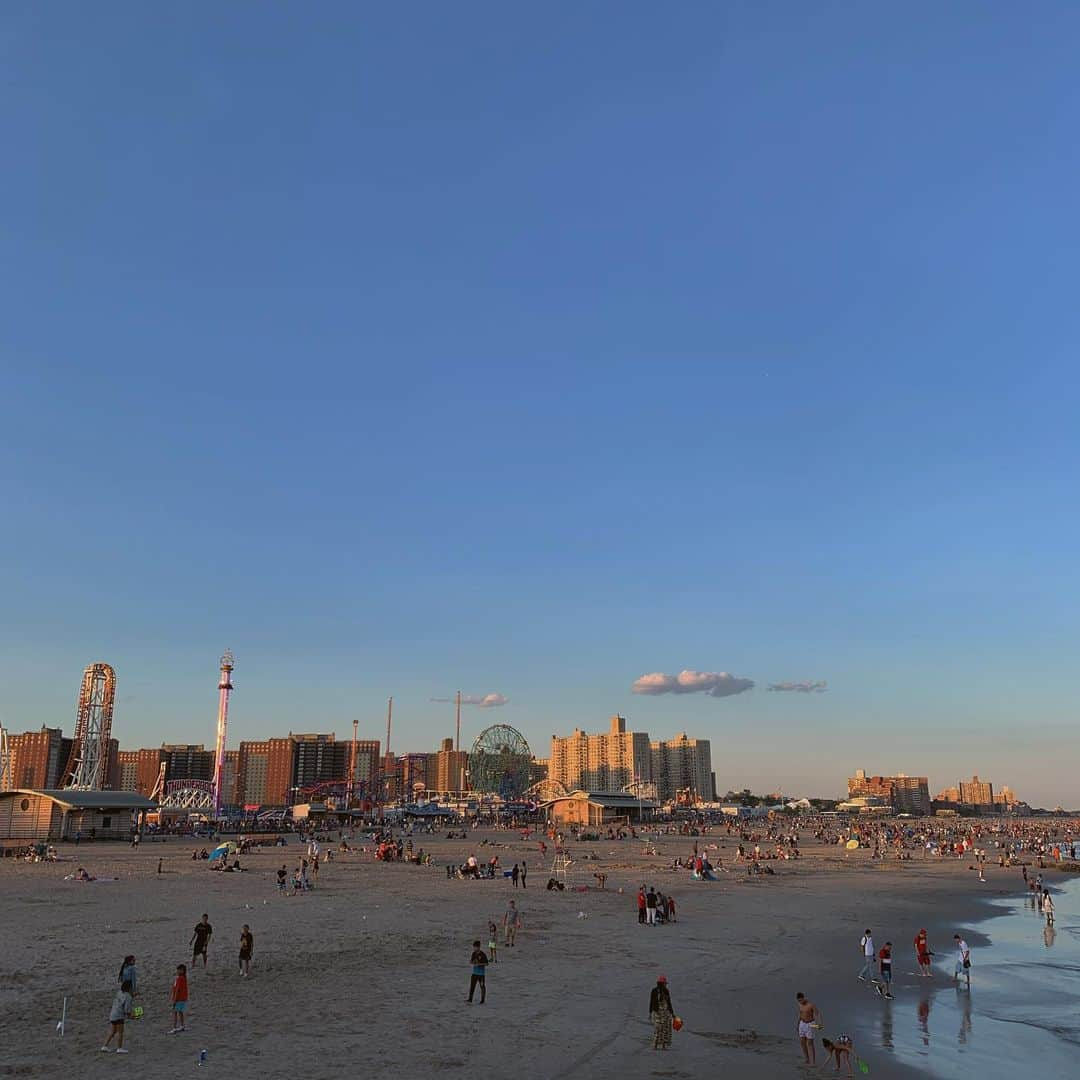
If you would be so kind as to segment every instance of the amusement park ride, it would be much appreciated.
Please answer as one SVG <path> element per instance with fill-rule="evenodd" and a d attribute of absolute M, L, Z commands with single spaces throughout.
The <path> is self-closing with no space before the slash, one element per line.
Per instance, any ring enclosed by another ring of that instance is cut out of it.
<path fill-rule="evenodd" d="M 165 782 L 165 764 L 162 764 L 153 796 L 159 799 L 159 809 L 166 812 L 174 811 L 201 812 L 216 818 L 221 815 L 222 801 L 221 783 L 227 733 L 229 697 L 233 689 L 231 675 L 234 668 L 234 659 L 231 651 L 226 650 L 220 660 L 219 699 L 214 776 L 212 781 L 185 779 Z"/>
<path fill-rule="evenodd" d="M 104 787 L 115 697 L 116 678 L 113 668 L 106 663 L 94 663 L 85 668 L 78 701 L 76 722 L 70 755 L 64 773 L 65 778 L 64 787 L 70 790 L 99 790 Z"/>

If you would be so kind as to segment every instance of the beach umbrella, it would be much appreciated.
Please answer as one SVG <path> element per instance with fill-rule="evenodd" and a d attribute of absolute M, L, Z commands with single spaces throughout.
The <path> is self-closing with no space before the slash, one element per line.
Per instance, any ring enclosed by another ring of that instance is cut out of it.
<path fill-rule="evenodd" d="M 211 861 L 220 857 L 226 857 L 229 853 L 230 844 L 226 842 L 215 848 L 209 857 Z"/>

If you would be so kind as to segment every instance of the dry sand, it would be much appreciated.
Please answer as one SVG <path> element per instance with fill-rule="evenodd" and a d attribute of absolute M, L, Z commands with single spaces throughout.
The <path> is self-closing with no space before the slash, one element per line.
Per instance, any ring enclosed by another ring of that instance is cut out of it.
<path fill-rule="evenodd" d="M 981 940 L 970 928 L 982 898 L 1016 891 L 1016 872 L 990 868 L 985 887 L 957 860 L 873 863 L 864 851 L 847 855 L 809 843 L 803 860 L 773 863 L 777 876 L 749 880 L 737 869 L 708 884 L 665 868 L 693 844 L 685 838 L 663 837 L 653 858 L 635 841 L 574 844 L 575 855 L 596 852 L 601 861 L 576 863 L 577 881 L 588 883 L 595 868 L 608 872 L 607 891 L 545 892 L 550 860 L 513 832 L 473 832 L 466 842 L 416 836 L 413 843 L 435 853 L 435 867 L 378 863 L 369 855 L 339 856 L 323 870 L 317 891 L 291 898 L 277 894 L 273 871 L 298 863 L 299 843 L 244 856 L 245 874 L 219 874 L 190 859 L 191 842 L 145 843 L 140 850 L 104 843 L 61 847 L 59 864 L 0 863 L 0 912 L 6 932 L 0 984 L 0 1075 L 188 1077 L 202 1048 L 208 1050 L 207 1068 L 228 1079 L 418 1075 L 550 1078 L 692 1077 L 714 1072 L 741 1078 L 804 1074 L 794 1034 L 794 992 L 804 990 L 824 1012 L 824 1034 L 849 1032 L 879 1078 L 915 1075 L 873 1044 L 874 995 L 856 980 L 859 935 L 867 924 L 896 944 L 897 972 L 910 971 L 910 938 L 927 925 L 939 959 L 950 951 L 953 927 L 964 927 L 973 946 Z M 487 920 L 500 921 L 509 897 L 516 896 L 526 921 L 516 949 L 502 948 L 489 972 L 487 1005 L 465 1005 L 471 941 L 478 936 L 487 948 Z M 127 1024 L 128 1057 L 99 1053 L 120 962 L 127 952 L 137 955 L 143 1020 Z M 191 971 L 188 1034 L 170 1037 L 169 986 L 176 963 L 190 961 L 191 928 L 205 910 L 214 928 L 209 967 Z M 472 853 L 488 859 L 490 837 L 505 866 L 525 857 L 530 865 L 529 888 L 514 890 L 509 881 L 447 881 L 443 865 Z M 676 1011 L 687 1024 L 668 1052 L 651 1051 L 647 995 L 659 973 L 667 974 Z M 653 929 L 637 925 L 636 886 L 646 880 L 677 898 L 678 923 Z M 247 921 L 257 937 L 252 976 L 240 979 L 236 962 L 240 928 Z M 62 880 L 80 864 L 106 880 L 84 885 Z M 70 996 L 67 1033 L 62 1040 L 54 1032 L 64 994 Z M 720 853 L 727 863 L 736 845 L 727 838 Z"/>

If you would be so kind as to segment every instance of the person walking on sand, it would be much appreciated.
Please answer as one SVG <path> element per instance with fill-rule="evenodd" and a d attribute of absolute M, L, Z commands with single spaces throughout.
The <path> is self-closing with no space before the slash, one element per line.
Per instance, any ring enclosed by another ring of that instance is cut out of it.
<path fill-rule="evenodd" d="M 527 873 L 527 863 L 523 860 L 521 864 L 520 877 L 521 887 L 526 889 Z"/>
<path fill-rule="evenodd" d="M 250 966 L 254 945 L 254 937 L 248 924 L 244 924 L 241 931 L 238 962 L 241 977 L 250 976 Z"/>
<path fill-rule="evenodd" d="M 470 961 L 472 966 L 469 991 L 467 1003 L 473 1003 L 474 992 L 478 985 L 480 989 L 480 1004 L 484 1004 L 486 1000 L 486 967 L 489 960 L 482 950 L 480 941 L 476 939 L 473 943 L 473 948 Z"/>
<path fill-rule="evenodd" d="M 867 928 L 860 940 L 860 948 L 864 961 L 858 975 L 859 981 L 864 981 L 868 978 L 873 979 L 876 951 L 870 928 Z"/>
<path fill-rule="evenodd" d="M 674 1012 L 670 994 L 668 989 L 666 976 L 660 975 L 650 994 L 649 1015 L 653 1025 L 653 1050 L 670 1048 L 672 1037 L 672 1023 Z"/>
<path fill-rule="evenodd" d="M 879 995 L 892 1001 L 893 996 L 891 992 L 892 972 L 892 943 L 887 941 L 878 953 L 878 961 L 880 981 L 877 986 Z"/>
<path fill-rule="evenodd" d="M 646 901 L 645 886 L 642 884 L 637 896 L 638 918 L 639 925 L 646 923 Z"/>
<path fill-rule="evenodd" d="M 193 945 L 192 965 L 195 966 L 198 956 L 202 955 L 204 963 L 204 969 L 207 965 L 208 945 L 213 933 L 212 927 L 208 920 L 208 915 L 204 913 L 200 922 L 196 924 L 190 944 Z"/>
<path fill-rule="evenodd" d="M 185 1016 L 188 1000 L 187 968 L 185 964 L 179 964 L 172 984 L 170 998 L 172 1006 L 173 1022 L 173 1027 L 169 1034 L 177 1034 L 185 1031 Z"/>
<path fill-rule="evenodd" d="M 932 977 L 931 958 L 934 954 L 929 949 L 927 930 L 920 929 L 913 942 L 916 953 L 920 976 L 927 977 Z"/>
<path fill-rule="evenodd" d="M 802 992 L 797 992 L 796 997 L 798 1017 L 797 1029 L 800 1046 L 804 1056 L 805 1063 L 811 1065 L 816 1064 L 816 1055 L 815 1040 L 816 1032 L 821 1026 L 823 1022 L 821 1013 L 817 1006 L 806 998 Z"/>
<path fill-rule="evenodd" d="M 515 901 L 511 899 L 504 915 L 503 926 L 506 946 L 512 947 L 515 945 L 516 935 L 522 924 L 521 912 L 517 909 Z"/>
<path fill-rule="evenodd" d="M 117 991 L 111 1007 L 109 1020 L 111 1027 L 105 1043 L 100 1048 L 102 1052 L 109 1052 L 113 1037 L 117 1037 L 117 1046 L 116 1053 L 128 1054 L 127 1049 L 123 1047 L 124 1037 L 124 1027 L 126 1019 L 131 1016 L 133 1008 L 133 994 L 130 982 L 125 981 Z"/>
<path fill-rule="evenodd" d="M 512 867 L 511 874 L 512 883 L 515 888 L 519 886 L 520 870 L 519 866 L 516 862 Z"/>
<path fill-rule="evenodd" d="M 970 991 L 970 969 L 971 965 L 970 954 L 970 948 L 966 942 L 959 934 L 954 934 L 954 942 L 956 943 L 957 953 L 954 971 L 954 982 L 958 982 L 961 973 L 965 976 L 967 988 Z"/>
<path fill-rule="evenodd" d="M 491 963 L 497 963 L 497 952 L 498 928 L 495 922 L 489 920 L 489 933 L 488 954 Z"/>

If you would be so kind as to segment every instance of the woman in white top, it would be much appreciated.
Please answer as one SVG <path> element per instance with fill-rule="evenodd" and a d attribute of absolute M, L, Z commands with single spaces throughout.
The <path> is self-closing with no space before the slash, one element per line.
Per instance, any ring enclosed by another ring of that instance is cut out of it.
<path fill-rule="evenodd" d="M 1054 903 L 1048 890 L 1044 889 L 1041 902 L 1042 910 L 1046 918 L 1046 922 L 1048 926 L 1053 925 L 1054 921 Z"/>

